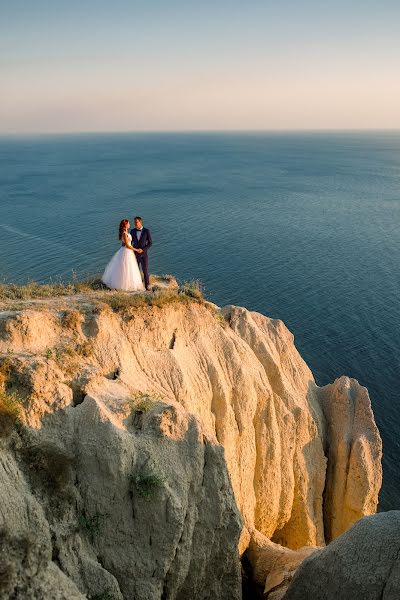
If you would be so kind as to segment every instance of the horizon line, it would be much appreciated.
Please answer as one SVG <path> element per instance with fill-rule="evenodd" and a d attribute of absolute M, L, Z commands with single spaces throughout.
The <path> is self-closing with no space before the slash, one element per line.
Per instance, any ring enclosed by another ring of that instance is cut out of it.
<path fill-rule="evenodd" d="M 108 135 L 155 134 L 191 134 L 230 133 L 234 134 L 245 133 L 255 134 L 278 133 L 369 133 L 373 132 L 390 133 L 400 133 L 400 127 L 390 128 L 374 128 L 292 128 L 274 128 L 246 129 L 242 128 L 234 129 L 186 129 L 134 130 L 103 130 L 59 131 L 9 132 L 0 132 L 0 138 L 37 137 L 67 136 L 98 135 Z"/>

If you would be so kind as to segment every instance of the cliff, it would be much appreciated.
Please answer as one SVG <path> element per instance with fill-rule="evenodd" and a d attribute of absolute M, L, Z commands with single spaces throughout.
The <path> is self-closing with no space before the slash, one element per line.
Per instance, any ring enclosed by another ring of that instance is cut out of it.
<path fill-rule="evenodd" d="M 151 300 L 129 301 L 129 297 L 105 292 L 19 302 L 4 301 L 0 315 L 0 343 L 3 425 L 0 435 L 0 544 L 8 550 L 0 556 L 0 589 L 4 598 L 120 598 L 142 600 L 241 598 L 242 579 L 240 557 L 244 552 L 257 585 L 279 598 L 300 562 L 317 546 L 323 546 L 348 529 L 358 518 L 375 512 L 381 481 L 381 440 L 374 421 L 367 390 L 346 376 L 323 388 L 316 386 L 311 372 L 295 348 L 293 336 L 282 322 L 233 305 L 219 309 L 193 294 L 172 288 L 165 295 L 158 291 Z"/>
<path fill-rule="evenodd" d="M 302 600 L 309 598 L 316 600 L 335 600 L 339 598 L 355 600 L 398 600 L 400 587 L 400 511 L 389 511 L 360 519 L 347 531 L 326 547 L 318 550 L 303 562 L 294 577 L 285 596 L 285 600 Z"/>

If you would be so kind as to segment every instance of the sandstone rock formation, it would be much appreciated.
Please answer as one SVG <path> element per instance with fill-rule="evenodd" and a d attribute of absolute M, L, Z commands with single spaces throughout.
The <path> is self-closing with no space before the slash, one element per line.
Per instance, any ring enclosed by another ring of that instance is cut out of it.
<path fill-rule="evenodd" d="M 317 549 L 312 546 L 306 546 L 298 550 L 292 550 L 284 547 L 272 542 L 258 531 L 252 532 L 250 543 L 246 553 L 252 567 L 251 572 L 252 580 L 256 588 L 254 596 L 265 597 L 269 600 L 282 600 L 297 569 L 304 559 Z"/>
<path fill-rule="evenodd" d="M 349 525 L 364 515 L 374 514 L 376 507 L 376 502 L 381 483 L 380 471 L 376 468 L 381 459 L 381 445 L 377 439 L 375 426 L 370 401 L 367 390 L 359 385 L 355 379 L 341 378 L 334 383 L 320 389 L 320 400 L 324 413 L 326 426 L 325 451 L 328 459 L 324 499 L 325 535 L 327 543 L 348 529 Z"/>
<path fill-rule="evenodd" d="M 335 600 L 339 599 L 364 600 L 398 600 L 400 593 L 400 511 L 389 511 L 360 519 L 348 530 L 325 548 L 318 550 L 305 560 L 297 571 L 283 600 L 302 600 L 309 598 L 316 600 Z"/>
<path fill-rule="evenodd" d="M 19 538 L 37 530 L 33 547 L 0 567 L 7 572 L 9 590 L 21 576 L 23 585 L 33 588 L 41 572 L 42 585 L 54 586 L 62 599 L 107 593 L 116 598 L 140 599 L 241 598 L 239 554 L 252 542 L 250 555 L 260 579 L 267 579 L 268 592 L 289 581 L 299 561 L 310 551 L 302 548 L 320 546 L 346 529 L 361 516 L 375 512 L 381 480 L 381 440 L 374 421 L 367 390 L 345 376 L 320 389 L 295 347 L 293 337 L 282 322 L 230 305 L 220 310 L 198 303 L 175 303 L 119 313 L 88 299 L 79 303 L 35 305 L 26 310 L 0 312 L 0 346 L 10 391 L 24 398 L 23 427 L 2 442 L 1 457 L 4 465 L 0 485 L 10 502 L 0 505 L 0 521 L 6 541 L 17 547 Z M 151 397 L 150 406 L 135 408 L 135 398 Z M 30 561 L 33 569 L 21 575 L 25 561 Z M 14 504 L 21 507 L 14 515 Z"/>

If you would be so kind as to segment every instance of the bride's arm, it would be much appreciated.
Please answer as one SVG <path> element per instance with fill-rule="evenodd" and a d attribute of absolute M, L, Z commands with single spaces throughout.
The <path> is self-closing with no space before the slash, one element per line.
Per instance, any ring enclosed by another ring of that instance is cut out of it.
<path fill-rule="evenodd" d="M 129 249 L 133 250 L 134 252 L 138 250 L 136 249 L 130 244 L 128 240 L 127 234 L 125 231 L 123 234 L 123 241 L 125 246 Z"/>

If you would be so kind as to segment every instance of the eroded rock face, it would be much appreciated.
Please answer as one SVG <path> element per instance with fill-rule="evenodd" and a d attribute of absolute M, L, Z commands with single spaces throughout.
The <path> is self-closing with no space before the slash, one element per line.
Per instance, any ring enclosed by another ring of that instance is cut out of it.
<path fill-rule="evenodd" d="M 291 581 L 297 569 L 304 559 L 317 549 L 312 546 L 306 546 L 298 550 L 293 550 L 274 543 L 257 531 L 253 531 L 251 537 L 245 558 L 248 558 L 252 567 L 252 578 L 257 587 L 258 592 L 257 596 L 265 598 L 269 600 L 281 600 L 284 596 Z M 254 600 L 256 596 L 254 593 Z"/>
<path fill-rule="evenodd" d="M 369 397 L 366 388 L 361 387 L 356 380 L 343 377 L 331 384 L 321 388 L 319 396 L 325 417 L 326 429 L 324 440 L 328 463 L 324 496 L 325 541 L 331 541 L 347 530 L 350 525 L 363 516 L 372 514 L 376 511 L 378 495 L 382 477 L 381 468 L 382 444 L 375 425 Z"/>
<path fill-rule="evenodd" d="M 317 600 L 337 600 L 338 598 L 356 600 L 398 600 L 400 587 L 400 511 L 389 511 L 360 519 L 348 530 L 325 548 L 318 550 L 305 560 L 297 571 L 283 600 L 303 600 L 308 597 Z"/>
<path fill-rule="evenodd" d="M 375 512 L 381 479 L 381 443 L 366 390 L 345 376 L 325 388 L 317 388 L 310 371 L 295 348 L 293 336 L 281 322 L 232 305 L 221 309 L 226 321 L 203 304 L 175 305 L 142 309 L 124 317 L 106 308 L 94 311 L 87 305 L 83 315 L 66 315 L 55 309 L 39 312 L 26 311 L 16 317 L 3 313 L 0 341 L 0 352 L 6 353 L 15 344 L 11 370 L 13 386 L 26 397 L 25 423 L 30 427 L 9 452 L 18 465 L 27 491 L 41 506 L 51 534 L 54 563 L 82 593 L 100 593 L 98 584 L 120 597 L 141 599 L 240 598 L 240 565 L 237 547 L 240 532 L 239 551 L 244 551 L 255 531 L 268 539 L 273 552 L 282 554 L 280 545 L 292 550 L 320 546 L 346 529 L 358 517 Z M 33 443 L 41 445 L 49 442 L 73 459 L 70 478 L 65 484 L 68 493 L 56 510 L 42 481 L 35 481 L 22 448 Z M 160 477 L 151 499 L 143 499 L 132 481 L 144 474 Z M 158 398 L 147 412 L 132 411 L 127 404 L 133 393 L 149 393 Z M 271 563 L 253 558 L 259 565 Z"/>
<path fill-rule="evenodd" d="M 48 578 L 54 587 L 66 587 L 57 598 L 81 598 L 81 593 L 116 598 L 187 598 L 194 592 L 196 598 L 240 598 L 241 580 L 237 546 L 242 524 L 233 496 L 222 447 L 207 439 L 200 429 L 198 421 L 180 408 L 161 403 L 138 421 L 135 414 L 121 420 L 114 416 L 100 400 L 88 396 L 75 409 L 71 406 L 44 417 L 41 430 L 20 433 L 14 459 L 11 450 L 3 454 L 8 457 L 1 476 L 0 489 L 7 499 L 0 507 L 0 524 L 7 532 L 4 543 L 16 548 L 20 566 L 9 586 L 12 591 L 17 582 L 18 598 L 33 597 L 33 586 L 39 577 Z M 26 536 L 26 553 L 21 555 L 21 535 Z M 46 585 L 42 597 L 52 597 L 52 588 Z M 31 571 L 24 569 L 27 561 L 31 564 Z M 64 581 L 70 582 L 75 597 Z M 14 569 L 15 560 L 10 560 L 10 569 Z M 24 588 L 32 594 L 23 595 Z"/>
<path fill-rule="evenodd" d="M 3 447 L 0 452 L 0 599 L 15 598 L 53 598 L 57 600 L 80 600 L 85 598 L 73 581 L 67 577 L 52 559 L 52 546 L 50 525 L 39 501 L 32 495 L 26 482 L 15 461 L 14 453 Z"/>

